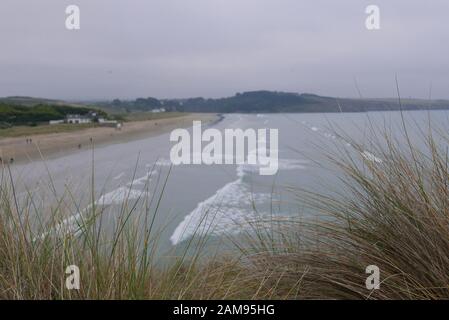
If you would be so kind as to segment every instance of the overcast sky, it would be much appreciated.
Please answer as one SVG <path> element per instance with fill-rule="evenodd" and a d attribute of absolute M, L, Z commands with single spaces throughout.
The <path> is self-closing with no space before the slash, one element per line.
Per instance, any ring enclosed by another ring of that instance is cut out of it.
<path fill-rule="evenodd" d="M 353 97 L 358 95 L 354 83 L 356 78 L 364 97 L 395 97 L 394 75 L 398 75 L 403 96 L 427 98 L 433 82 L 433 98 L 449 98 L 449 0 L 424 1 L 420 0 L 309 0 L 37 0 L 0 0 L 0 96 L 22 95 L 68 99 L 132 98 L 154 96 L 160 98 L 189 97 L 197 96 L 216 97 L 228 96 L 238 92 L 261 89 L 313 93 L 332 96 Z M 71 32 L 65 28 L 65 8 L 71 4 L 79 5 L 81 12 L 81 30 Z M 379 5 L 381 12 L 381 30 L 370 31 L 365 28 L 365 7 L 370 4 Z"/>

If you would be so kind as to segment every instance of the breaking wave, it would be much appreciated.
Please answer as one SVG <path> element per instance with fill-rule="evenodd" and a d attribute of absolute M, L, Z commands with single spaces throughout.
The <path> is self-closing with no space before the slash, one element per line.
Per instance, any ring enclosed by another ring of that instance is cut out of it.
<path fill-rule="evenodd" d="M 208 235 L 238 234 L 247 229 L 252 227 L 253 223 L 260 221 L 269 216 L 269 212 L 258 212 L 254 208 L 257 204 L 268 203 L 274 199 L 272 193 L 255 193 L 244 179 L 247 174 L 258 172 L 259 168 L 258 165 L 246 165 L 238 165 L 236 171 L 238 179 L 225 185 L 213 195 L 205 200 L 199 203 L 194 210 L 187 215 L 182 222 L 178 225 L 170 238 L 171 244 L 176 245 L 189 238 L 195 235 L 203 236 Z M 305 165 L 308 161 L 303 160 L 285 159 L 279 159 L 279 169 L 284 170 L 305 169 Z"/>

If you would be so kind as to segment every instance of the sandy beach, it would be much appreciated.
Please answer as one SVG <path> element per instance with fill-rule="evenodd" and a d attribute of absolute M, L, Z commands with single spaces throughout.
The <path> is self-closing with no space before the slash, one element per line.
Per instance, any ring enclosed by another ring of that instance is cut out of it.
<path fill-rule="evenodd" d="M 121 130 L 117 130 L 116 128 L 104 127 L 91 128 L 72 132 L 45 134 L 23 137 L 5 138 L 0 138 L 0 156 L 3 162 L 11 162 L 12 158 L 14 163 L 39 160 L 43 158 L 46 159 L 63 155 L 69 152 L 75 152 L 82 149 L 89 148 L 92 142 L 96 147 L 103 145 L 113 143 L 122 143 L 134 139 L 154 136 L 162 134 L 177 128 L 190 127 L 193 120 L 200 120 L 204 123 L 210 123 L 218 120 L 220 118 L 215 114 L 202 114 L 196 113 L 178 117 L 143 121 L 125 122 Z M 27 143 L 27 139 L 31 139 L 33 143 Z"/>

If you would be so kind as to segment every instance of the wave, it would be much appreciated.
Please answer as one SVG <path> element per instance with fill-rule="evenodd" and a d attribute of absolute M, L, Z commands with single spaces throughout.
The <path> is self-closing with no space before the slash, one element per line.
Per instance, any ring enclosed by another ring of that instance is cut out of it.
<path fill-rule="evenodd" d="M 127 186 L 122 186 L 102 195 L 94 202 L 95 206 L 121 205 L 123 202 L 131 200 L 137 200 L 143 196 L 141 195 L 148 195 L 148 190 L 137 190 L 132 188 L 132 186 L 141 185 L 151 180 L 151 173 L 147 173 L 147 174 L 127 184 Z M 84 216 L 92 207 L 92 205 L 88 205 L 87 207 L 63 220 L 49 231 L 42 234 L 33 240 L 40 238 L 41 239 L 50 234 L 62 235 L 63 234 L 72 234 L 77 235 L 80 231 L 80 227 L 83 223 Z"/>
<path fill-rule="evenodd" d="M 383 162 L 382 159 L 381 159 L 377 157 L 373 154 L 365 150 L 366 151 L 361 152 L 361 155 L 367 160 L 376 163 L 381 163 Z"/>
<path fill-rule="evenodd" d="M 184 219 L 177 227 L 170 238 L 171 243 L 175 245 L 195 235 L 203 235 L 207 234 L 218 235 L 230 232 L 240 232 L 241 227 L 245 225 L 248 219 L 253 219 L 257 217 L 257 214 L 249 209 L 252 203 L 258 203 L 270 200 L 272 194 L 264 193 L 252 193 L 243 181 L 243 175 L 236 180 L 227 184 L 216 192 L 214 195 L 199 203 L 195 209 L 189 214 Z"/>
<path fill-rule="evenodd" d="M 307 122 L 303 121 L 302 120 L 302 124 L 306 125 L 309 129 L 320 134 L 326 138 L 329 139 L 335 140 L 338 138 L 335 135 L 325 131 L 315 126 L 309 126 Z M 381 163 L 384 161 L 383 160 L 372 153 L 366 150 L 365 150 L 361 152 L 360 153 L 365 160 L 375 163 Z M 348 142 L 344 142 L 347 147 L 352 147 L 356 149 L 353 145 Z"/>
<path fill-rule="evenodd" d="M 215 194 L 198 204 L 194 210 L 190 212 L 176 228 L 170 238 L 171 244 L 176 245 L 189 238 L 196 235 L 202 236 L 209 235 L 237 234 L 254 225 L 254 222 L 259 222 L 270 215 L 268 212 L 257 212 L 254 207 L 258 204 L 273 202 L 273 195 L 270 193 L 254 193 L 244 179 L 246 175 L 254 172 L 258 172 L 259 165 L 237 165 L 236 172 L 238 179 L 225 185 L 221 189 L 217 190 Z M 305 165 L 309 161 L 293 159 L 279 159 L 279 170 L 306 169 Z"/>

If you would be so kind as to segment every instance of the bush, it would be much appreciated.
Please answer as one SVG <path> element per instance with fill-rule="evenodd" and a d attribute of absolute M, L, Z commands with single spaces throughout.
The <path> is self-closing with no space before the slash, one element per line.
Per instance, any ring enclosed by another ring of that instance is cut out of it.
<path fill-rule="evenodd" d="M 100 115 L 106 117 L 107 115 L 105 112 L 91 108 L 83 107 L 77 107 L 57 105 L 51 105 L 41 104 L 34 106 L 25 106 L 0 103 L 0 118 L 5 120 L 5 121 L 14 125 L 28 125 L 34 123 L 49 122 L 47 121 L 62 119 L 68 114 L 79 114 L 84 115 L 91 111 L 95 111 Z"/>
<path fill-rule="evenodd" d="M 11 124 L 6 122 L 0 121 L 0 129 L 7 129 L 12 127 L 12 125 Z"/>

